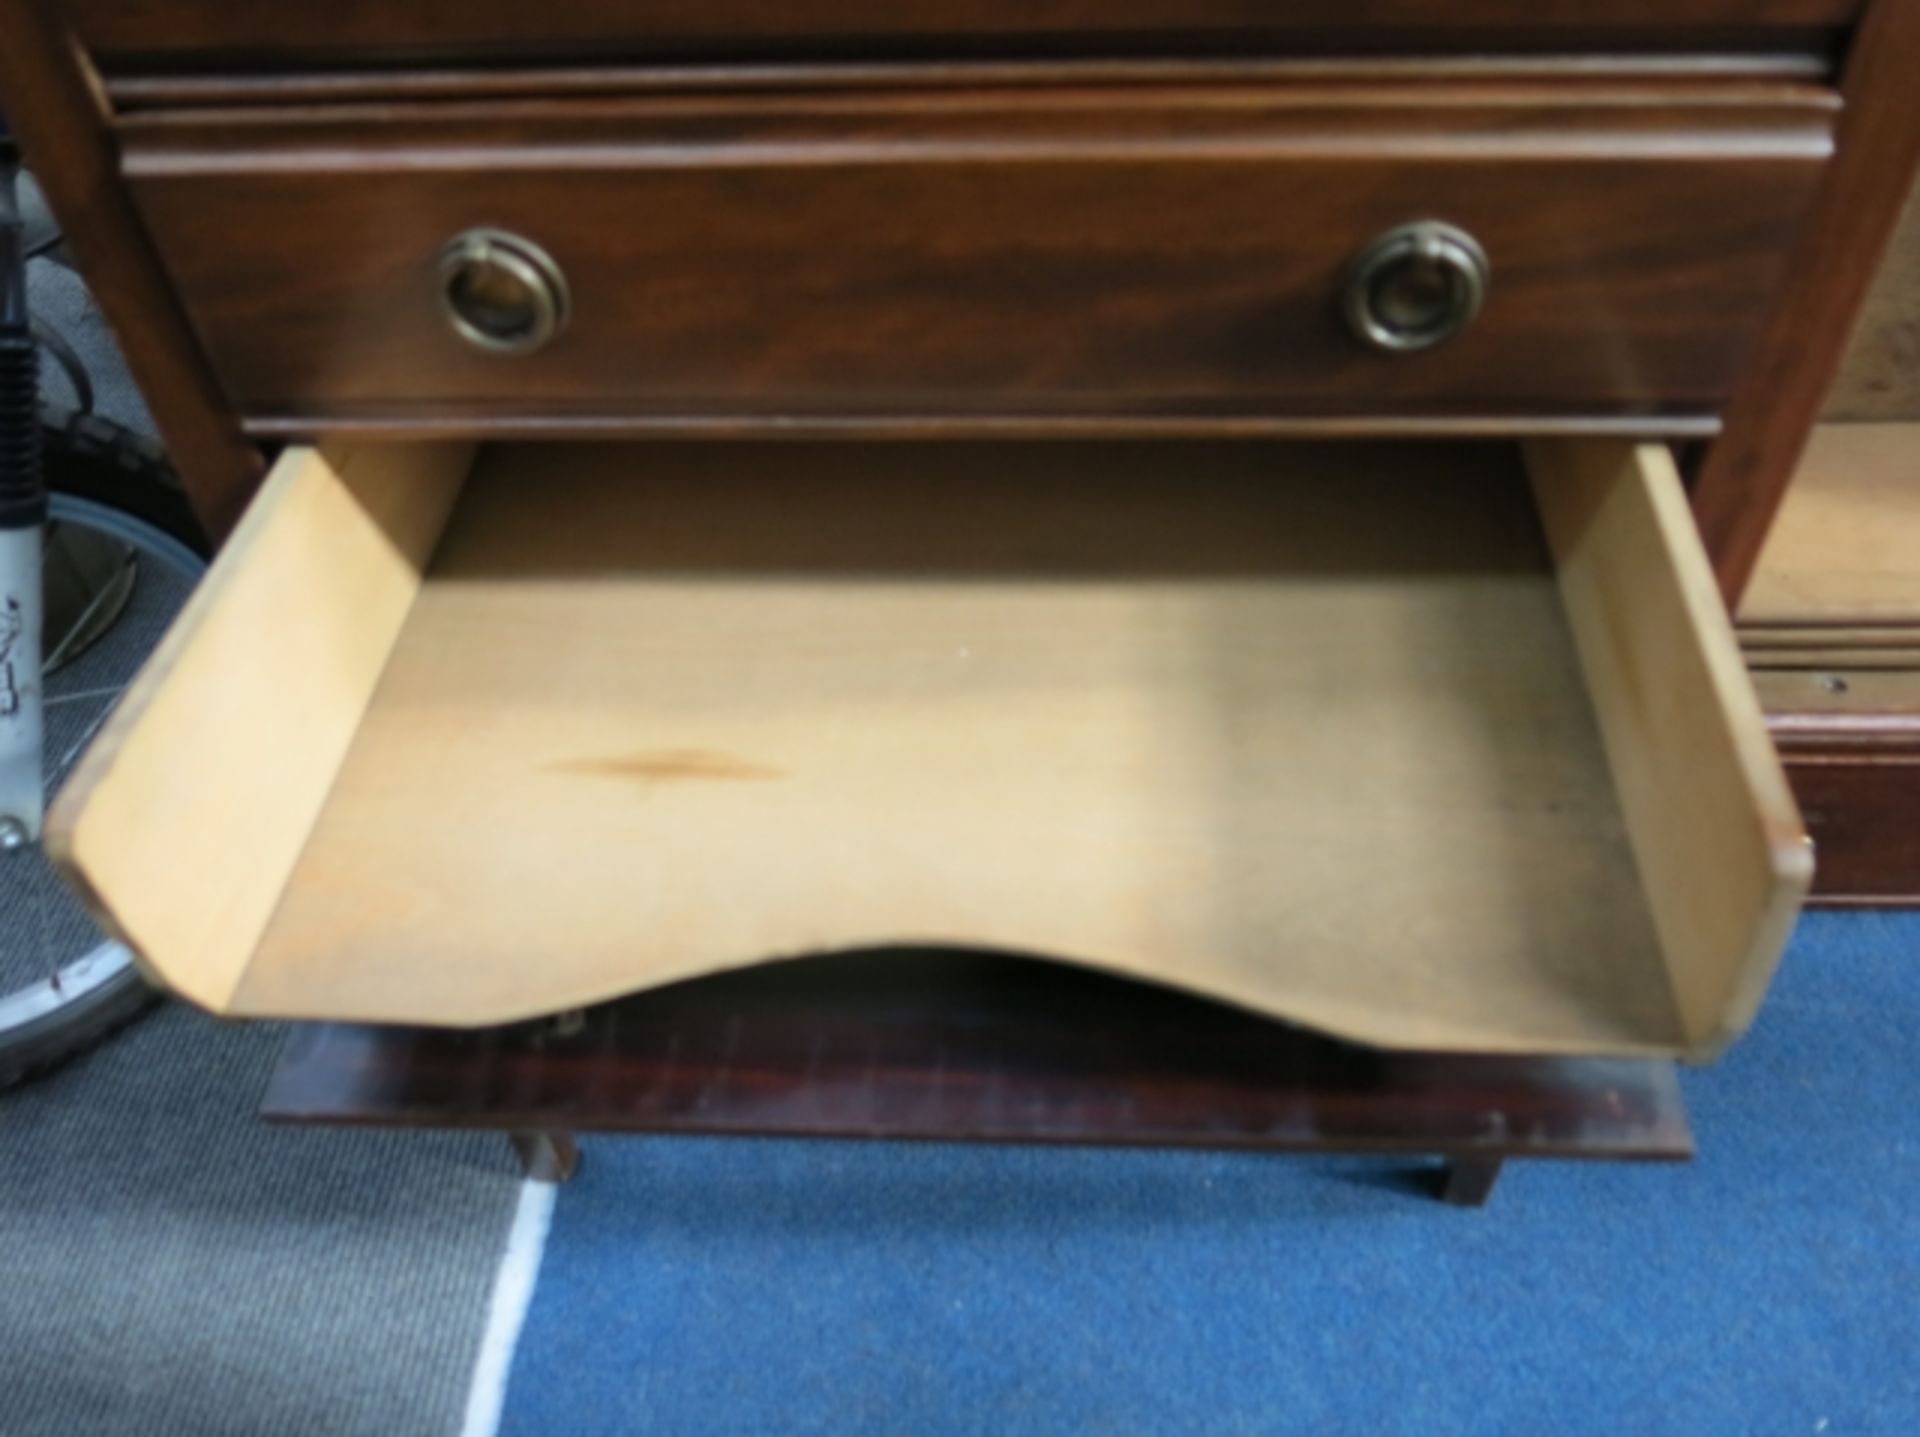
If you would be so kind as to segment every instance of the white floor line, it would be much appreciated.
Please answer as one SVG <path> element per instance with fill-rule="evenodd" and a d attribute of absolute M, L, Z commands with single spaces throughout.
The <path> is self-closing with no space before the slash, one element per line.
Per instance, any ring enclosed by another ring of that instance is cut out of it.
<path fill-rule="evenodd" d="M 494 1437 L 500 1421 L 511 1363 L 540 1267 L 558 1187 L 555 1183 L 528 1181 L 522 1184 L 516 1211 L 492 1291 L 485 1328 L 472 1375 L 460 1437 Z"/>

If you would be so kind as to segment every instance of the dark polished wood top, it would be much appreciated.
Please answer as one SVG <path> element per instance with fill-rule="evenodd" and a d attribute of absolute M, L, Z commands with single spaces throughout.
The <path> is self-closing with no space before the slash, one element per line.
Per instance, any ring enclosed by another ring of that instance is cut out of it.
<path fill-rule="evenodd" d="M 548 1022 L 473 1032 L 313 1024 L 294 1028 L 261 1110 L 271 1120 L 535 1129 L 1161 1145 L 1232 1148 L 1671 1159 L 1689 1155 L 1691 1140 L 1672 1064 L 1637 1060 L 1520 1058 L 1386 1053 L 1346 1044 L 1165 989 L 1039 960 L 933 950 L 913 954 L 845 955 L 772 964 L 653 991 L 590 1010 L 571 1027 Z"/>
<path fill-rule="evenodd" d="M 64 0 L 80 37 L 108 67 L 295 66 L 346 57 L 363 64 L 498 56 L 522 64 L 541 57 L 587 59 L 595 63 L 694 56 L 762 58 L 1001 55 L 1175 54 L 1381 50 L 1408 52 L 1483 49 L 1753 48 L 1818 43 L 1822 33 L 1855 23 L 1865 0 L 653 0 L 575 0 L 547 6 L 476 0 L 355 0 L 267 4 L 254 0 Z"/>

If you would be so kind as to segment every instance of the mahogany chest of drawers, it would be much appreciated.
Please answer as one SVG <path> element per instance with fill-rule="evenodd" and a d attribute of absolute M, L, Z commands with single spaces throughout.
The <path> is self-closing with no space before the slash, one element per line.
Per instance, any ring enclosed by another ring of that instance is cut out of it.
<path fill-rule="evenodd" d="M 1803 839 L 1717 599 L 1743 588 L 1920 154 L 1904 78 L 1920 60 L 1920 8 L 1900 0 L 1115 0 L 499 5 L 420 0 L 268 7 L 242 0 L 0 0 L 0 92 L 210 524 L 231 527 L 260 482 L 262 447 L 295 442 L 211 589 L 104 739 L 65 808 L 70 862 L 158 970 L 214 1009 L 304 1016 L 492 1022 L 766 954 L 914 939 L 1033 948 L 1173 981 L 1374 1041 L 1434 1047 L 1707 1053 L 1751 1014 L 1807 878 Z M 231 856 L 237 831 L 260 832 L 214 918 L 171 905 L 135 820 L 180 745 L 284 789 L 209 805 L 167 837 Z M 579 913 L 580 961 L 515 969 L 512 913 L 466 884 Z M 236 598 L 347 615 L 331 637 L 246 639 Z M 458 844 L 500 816 L 477 792 L 510 793 L 549 864 Z M 615 856 L 652 846 L 685 901 L 622 908 Z M 183 696 L 186 677 L 266 672 L 243 715 Z M 808 857 L 769 881 L 785 861 L 750 836 L 778 817 Z M 1354 735 L 1368 781 L 1342 785 L 1330 724 Z M 720 713 L 703 635 L 750 710 Z M 735 922 L 722 893 L 759 882 L 764 921 Z M 1439 955 L 1426 971 L 1384 955 L 1396 939 Z M 782 604 L 816 616 L 801 634 L 765 618 Z M 996 915 L 967 930 L 968 892 Z"/>

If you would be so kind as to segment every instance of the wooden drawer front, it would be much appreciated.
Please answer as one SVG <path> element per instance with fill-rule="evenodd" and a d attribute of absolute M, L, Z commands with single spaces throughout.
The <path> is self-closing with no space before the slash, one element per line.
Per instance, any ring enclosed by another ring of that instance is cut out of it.
<path fill-rule="evenodd" d="M 199 1004 L 236 1015 L 490 1025 L 765 960 L 884 945 L 948 944 L 1091 963 L 1386 1046 L 1467 1050 L 1709 1053 L 1742 1028 L 1758 1003 L 1807 882 L 1810 855 L 1665 450 L 1565 440 L 1519 456 L 1507 447 L 1212 445 L 525 445 L 364 444 L 290 452 L 62 794 L 49 827 L 52 848 L 157 974 Z"/>
<path fill-rule="evenodd" d="M 334 421 L 455 421 L 477 429 L 555 418 L 682 422 L 886 418 L 1184 419 L 1355 416 L 1707 415 L 1731 388 L 1829 150 L 1829 101 L 1812 87 L 1737 85 L 1579 87 L 1479 86 L 1412 101 L 1402 91 L 1329 86 L 1180 91 L 889 94 L 620 102 L 149 116 L 127 127 L 127 163 L 140 209 L 225 383 L 251 421 L 296 432 Z M 1356 339 L 1340 310 L 1345 271 L 1356 253 L 1385 230 L 1428 218 L 1463 227 L 1486 248 L 1493 280 L 1484 307 L 1462 336 L 1418 354 L 1382 354 Z M 571 287 L 571 322 L 541 353 L 501 359 L 457 339 L 437 304 L 435 256 L 452 236 L 477 225 L 519 232 L 549 251 Z"/>
<path fill-rule="evenodd" d="M 1724 46 L 1782 31 L 1803 33 L 1847 25 L 1859 17 L 1865 0 L 1403 0 L 905 0 L 652 0 L 573 0 L 561 5 L 475 4 L 468 0 L 339 0 L 332 4 L 262 5 L 258 0 L 62 0 L 85 40 L 111 65 L 276 63 L 507 56 L 522 64 L 530 57 L 613 59 L 712 56 L 1034 53 L 1047 54 L 1321 48 L 1336 45 L 1450 48 L 1560 45 L 1616 49 L 1625 37 Z"/>

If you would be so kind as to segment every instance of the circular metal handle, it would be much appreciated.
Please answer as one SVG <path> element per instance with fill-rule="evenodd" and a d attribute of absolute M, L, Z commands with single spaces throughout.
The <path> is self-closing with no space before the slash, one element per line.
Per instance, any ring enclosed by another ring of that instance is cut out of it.
<path fill-rule="evenodd" d="M 550 255 L 532 240 L 499 229 L 475 228 L 455 236 L 440 252 L 437 268 L 440 305 L 455 332 L 467 343 L 488 353 L 504 355 L 528 354 L 544 346 L 562 329 L 568 316 L 569 298 L 565 277 Z"/>
<path fill-rule="evenodd" d="M 1480 311 L 1490 283 L 1490 266 L 1485 251 L 1472 236 L 1455 226 L 1437 221 L 1422 221 L 1401 226 L 1379 236 L 1357 255 L 1347 273 L 1344 302 L 1347 319 L 1357 336 L 1370 345 L 1392 352 L 1410 352 L 1432 347 L 1460 333 Z"/>

